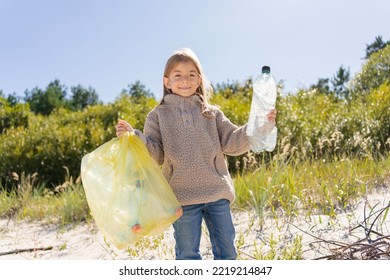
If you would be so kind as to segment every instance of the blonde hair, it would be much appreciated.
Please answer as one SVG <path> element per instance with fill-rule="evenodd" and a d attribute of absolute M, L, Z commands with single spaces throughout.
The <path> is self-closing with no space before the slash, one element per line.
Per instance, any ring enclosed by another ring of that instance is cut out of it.
<path fill-rule="evenodd" d="M 195 67 L 201 80 L 200 84 L 195 93 L 200 97 L 202 105 L 202 114 L 206 116 L 211 116 L 210 106 L 209 101 L 213 92 L 212 86 L 206 77 L 201 64 L 197 56 L 191 49 L 187 48 L 183 48 L 175 51 L 167 61 L 165 67 L 163 76 L 168 77 L 175 67 L 180 63 L 186 63 L 191 62 Z M 163 104 L 165 96 L 173 93 L 163 84 L 163 96 L 162 100 L 160 104 Z"/>

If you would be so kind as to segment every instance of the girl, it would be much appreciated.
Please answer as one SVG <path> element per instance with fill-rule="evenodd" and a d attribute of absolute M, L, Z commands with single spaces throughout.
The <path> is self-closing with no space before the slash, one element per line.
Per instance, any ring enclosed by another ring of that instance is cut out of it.
<path fill-rule="evenodd" d="M 234 243 L 235 233 L 230 206 L 234 201 L 235 193 L 224 155 L 236 156 L 249 151 L 250 147 L 246 133 L 246 125 L 239 127 L 230 122 L 220 109 L 209 104 L 209 100 L 212 89 L 204 74 L 202 67 L 196 55 L 189 49 L 183 49 L 175 52 L 168 60 L 165 67 L 163 79 L 163 100 L 148 114 L 144 128 L 144 133 L 133 129 L 127 122 L 120 120 L 116 126 L 116 133 L 119 138 L 125 131 L 135 132 L 145 143 L 152 157 L 162 166 L 162 170 L 172 189 L 183 208 L 183 216 L 173 224 L 174 231 L 176 259 L 202 259 L 199 250 L 200 244 L 202 219 L 204 219 L 209 232 L 214 259 L 236 259 L 237 255 Z M 275 124 L 276 111 L 274 110 L 268 114 L 269 120 Z"/>

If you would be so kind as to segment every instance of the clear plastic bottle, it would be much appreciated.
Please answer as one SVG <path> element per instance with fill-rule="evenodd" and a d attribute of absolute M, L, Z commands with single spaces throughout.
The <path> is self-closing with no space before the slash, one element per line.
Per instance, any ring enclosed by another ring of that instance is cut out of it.
<path fill-rule="evenodd" d="M 277 86 L 274 77 L 271 75 L 269 66 L 263 66 L 261 75 L 256 78 L 253 83 L 253 94 L 247 130 L 247 135 L 249 139 L 250 145 L 253 152 L 269 151 L 273 151 L 276 145 L 277 135 L 277 129 L 275 125 L 267 120 L 267 116 L 270 111 L 275 108 L 275 106 L 277 95 Z"/>

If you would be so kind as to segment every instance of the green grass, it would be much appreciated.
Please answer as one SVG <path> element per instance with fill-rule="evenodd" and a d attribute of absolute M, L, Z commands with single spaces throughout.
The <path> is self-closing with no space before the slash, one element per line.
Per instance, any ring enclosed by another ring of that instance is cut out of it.
<path fill-rule="evenodd" d="M 297 163 L 284 163 L 280 161 L 267 162 L 267 164 L 253 163 L 251 167 L 253 171 L 248 170 L 233 178 L 236 191 L 236 198 L 232 211 L 245 211 L 249 213 L 256 213 L 258 223 L 253 220 L 249 226 L 253 229 L 261 230 L 270 213 L 280 226 L 288 219 L 301 215 L 308 217 L 315 214 L 324 214 L 334 218 L 339 213 L 345 212 L 355 201 L 376 188 L 384 185 L 384 181 L 390 177 L 390 159 L 388 156 L 377 159 L 369 158 L 359 158 L 330 161 L 321 160 L 315 161 L 304 161 Z M 93 221 L 86 200 L 85 194 L 80 181 L 69 178 L 61 185 L 50 191 L 41 183 L 37 182 L 34 174 L 26 176 L 22 174 L 18 180 L 19 186 L 16 190 L 8 192 L 3 187 L 0 191 L 0 217 L 22 220 L 31 220 L 62 225 L 74 224 Z M 250 228 L 243 232 L 237 232 L 237 247 L 239 254 L 239 259 L 302 259 L 302 254 L 301 236 L 288 239 L 280 232 L 260 240 L 248 241 Z M 168 252 L 173 255 L 173 249 L 164 244 L 163 235 L 143 239 L 127 250 L 130 258 L 142 257 L 148 250 L 155 250 L 157 246 L 162 249 L 162 254 Z M 243 252 L 240 248 L 249 245 L 254 249 L 251 255 Z"/>
<path fill-rule="evenodd" d="M 347 159 L 329 162 L 324 160 L 318 161 L 307 161 L 294 164 L 288 164 L 275 161 L 265 164 L 257 163 L 258 167 L 252 172 L 247 171 L 241 174 L 237 174 L 233 179 L 235 184 L 236 194 L 235 208 L 246 210 L 255 210 L 260 217 L 265 211 L 269 211 L 277 216 L 281 211 L 288 217 L 298 215 L 325 214 L 331 216 L 345 210 L 355 200 L 380 185 L 386 178 L 390 177 L 390 157 L 383 157 L 377 160 L 371 158 L 355 159 Z M 71 178 L 61 185 L 56 187 L 54 191 L 50 191 L 41 183 L 37 182 L 34 175 L 22 175 L 19 179 L 19 185 L 16 190 L 8 192 L 3 189 L 0 193 L 0 217 L 14 217 L 18 219 L 39 220 L 64 224 L 90 220 L 90 214 L 83 188 L 80 182 Z"/>
<path fill-rule="evenodd" d="M 252 172 L 246 171 L 233 177 L 236 191 L 236 199 L 233 207 L 244 210 L 255 210 L 260 217 L 265 211 L 269 211 L 277 216 L 281 211 L 287 216 L 321 214 L 333 216 L 347 209 L 348 205 L 377 186 L 384 180 L 390 176 L 390 157 L 383 157 L 378 160 L 372 158 L 354 159 L 347 159 L 330 162 L 324 160 L 318 161 L 307 161 L 294 164 L 288 164 L 275 161 L 263 165 L 258 163 L 258 167 Z M 56 187 L 54 191 L 49 191 L 43 184 L 36 181 L 34 175 L 22 175 L 19 181 L 19 187 L 15 190 L 8 192 L 3 188 L 0 192 L 0 217 L 14 217 L 18 219 L 39 220 L 64 224 L 83 221 L 91 219 L 83 188 L 80 182 L 71 178 L 61 185 Z"/>
<path fill-rule="evenodd" d="M 44 223 L 53 223 L 63 225 L 82 222 L 91 220 L 91 218 L 84 191 L 80 182 L 73 182 L 72 178 L 68 179 L 64 184 L 56 187 L 54 191 L 47 190 L 44 184 L 36 181 L 34 174 L 26 176 L 22 174 L 19 180 L 18 188 L 8 192 L 4 187 L 0 192 L 0 218 L 14 218 L 18 220 L 29 220 L 40 221 Z"/>
<path fill-rule="evenodd" d="M 358 198 L 364 195 L 375 187 L 381 185 L 381 182 L 390 176 L 390 157 L 383 157 L 377 160 L 372 158 L 352 159 L 346 159 L 329 162 L 325 160 L 315 161 L 306 161 L 295 164 L 284 164 L 277 161 L 262 165 L 252 172 L 246 172 L 234 178 L 237 198 L 235 204 L 238 208 L 245 209 L 249 207 L 254 208 L 261 218 L 265 211 L 270 211 L 277 217 L 282 211 L 285 216 L 289 217 L 301 214 L 309 216 L 313 214 L 325 214 L 332 217 L 343 211 Z"/>

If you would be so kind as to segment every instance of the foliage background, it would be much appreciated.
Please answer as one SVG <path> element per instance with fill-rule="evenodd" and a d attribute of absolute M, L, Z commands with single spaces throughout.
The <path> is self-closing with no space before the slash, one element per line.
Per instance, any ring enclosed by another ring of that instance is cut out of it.
<path fill-rule="evenodd" d="M 115 125 L 118 119 L 125 119 L 136 128 L 142 130 L 146 115 L 157 103 L 152 94 L 139 82 L 129 86 L 113 103 L 103 104 L 99 102 L 93 89 L 86 89 L 81 86 L 72 88 L 72 99 L 67 99 L 66 87 L 55 80 L 44 90 L 36 89 L 26 93 L 25 103 L 21 101 L 14 95 L 5 96 L 0 90 L 0 175 L 1 185 L 9 189 L 15 188 L 22 174 L 32 174 L 49 189 L 58 186 L 69 176 L 76 178 L 80 175 L 80 163 L 83 156 L 115 136 Z M 227 158 L 230 171 L 235 174 L 259 166 L 253 163 L 267 164 L 275 161 L 296 163 L 301 161 L 328 160 L 337 160 L 345 158 L 364 157 L 376 158 L 388 154 L 390 147 L 390 45 L 370 55 L 360 71 L 343 90 L 341 95 L 338 87 L 324 89 L 323 84 L 300 90 L 297 94 L 284 96 L 279 94 L 277 106 L 278 145 L 273 153 L 250 154 Z M 217 85 L 211 102 L 221 107 L 230 120 L 238 125 L 243 125 L 248 119 L 252 94 L 252 81 L 249 79 L 243 83 L 235 82 Z M 41 105 L 46 102 L 46 107 Z"/>

